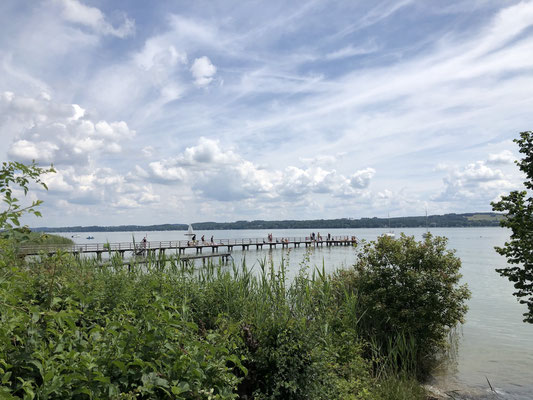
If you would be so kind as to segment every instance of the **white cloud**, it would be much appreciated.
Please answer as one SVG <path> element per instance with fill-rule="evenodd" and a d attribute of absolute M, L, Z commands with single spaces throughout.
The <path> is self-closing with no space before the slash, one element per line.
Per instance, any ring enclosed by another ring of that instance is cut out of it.
<path fill-rule="evenodd" d="M 196 146 L 186 148 L 184 152 L 176 158 L 176 162 L 180 164 L 180 165 L 189 166 L 200 164 L 227 164 L 236 162 L 239 158 L 230 150 L 223 151 L 220 147 L 219 142 L 215 140 L 201 137 Z"/>
<path fill-rule="evenodd" d="M 16 96 L 9 92 L 5 92 L 0 95 L 0 121 L 15 120 L 19 121 L 22 126 L 14 141 L 8 146 L 8 155 L 12 158 L 22 161 L 29 161 L 34 160 L 44 163 L 67 164 L 88 164 L 91 158 L 95 159 L 99 157 L 101 153 L 118 153 L 122 151 L 121 142 L 135 137 L 135 131 L 131 130 L 124 121 L 111 122 L 103 121 L 94 122 L 81 107 L 75 104 L 63 104 L 54 102 L 50 97 L 41 95 L 35 98 Z"/>
<path fill-rule="evenodd" d="M 103 35 L 112 35 L 120 38 L 124 38 L 131 35 L 135 32 L 135 25 L 134 21 L 124 16 L 124 20 L 120 26 L 115 28 L 112 24 L 108 22 L 104 14 L 97 8 L 88 6 L 77 0 L 55 0 L 62 6 L 62 15 L 65 20 L 78 24 L 86 26 L 92 29 L 96 32 Z"/>
<path fill-rule="evenodd" d="M 44 181 L 49 187 L 48 195 L 52 198 L 54 202 L 61 198 L 67 208 L 73 205 L 84 205 L 92 207 L 119 209 L 124 208 L 135 208 L 145 205 L 157 204 L 160 200 L 160 195 L 154 192 L 152 185 L 138 185 L 131 182 L 130 178 L 114 171 L 110 168 L 94 168 L 65 166 L 67 167 L 56 167 L 56 173 L 51 173 L 44 176 Z"/>
<path fill-rule="evenodd" d="M 145 157 L 152 157 L 155 153 L 155 149 L 154 147 L 149 145 L 142 148 L 142 152 Z"/>
<path fill-rule="evenodd" d="M 375 52 L 379 50 L 379 48 L 375 43 L 370 43 L 363 46 L 357 46 L 349 45 L 338 50 L 326 54 L 325 58 L 328 60 L 337 60 L 356 56 L 370 54 Z"/>
<path fill-rule="evenodd" d="M 181 181 L 185 180 L 187 174 L 184 168 L 172 166 L 172 162 L 165 160 L 153 162 L 149 163 L 149 168 L 152 174 L 152 177 L 158 179 L 165 181 Z"/>
<path fill-rule="evenodd" d="M 503 192 L 516 188 L 517 185 L 499 169 L 494 169 L 486 165 L 485 161 L 479 161 L 469 164 L 462 168 L 452 168 L 443 180 L 444 184 L 444 191 L 432 199 L 436 201 L 454 201 L 469 200 L 473 202 L 478 201 L 484 202 L 488 205 L 491 199 Z"/>
<path fill-rule="evenodd" d="M 487 162 L 491 164 L 513 164 L 516 159 L 516 158 L 512 152 L 508 150 L 503 150 L 502 152 L 489 154 L 488 160 Z"/>
<path fill-rule="evenodd" d="M 30 142 L 26 140 L 18 140 L 11 145 L 9 154 L 15 159 L 27 161 L 36 160 L 47 163 L 51 163 L 56 159 L 56 154 L 60 147 L 50 142 L 36 143 Z"/>
<path fill-rule="evenodd" d="M 154 70 L 157 74 L 161 72 L 159 70 L 178 65 L 179 64 L 187 64 L 187 55 L 178 51 L 175 46 L 162 39 L 159 37 L 153 37 L 146 41 L 142 50 L 138 53 L 134 54 L 133 58 L 139 67 L 147 71 Z"/>
<path fill-rule="evenodd" d="M 181 153 L 172 158 L 152 162 L 148 164 L 149 175 L 147 176 L 145 169 L 137 166 L 137 174 L 139 178 L 160 183 L 179 184 L 181 188 L 190 187 L 201 197 L 221 201 L 252 199 L 257 202 L 266 201 L 282 201 L 286 199 L 302 199 L 314 194 L 328 196 L 353 197 L 360 194 L 360 189 L 367 187 L 375 173 L 375 169 L 367 168 L 356 172 L 348 178 L 334 170 L 327 170 L 315 165 L 304 169 L 294 166 L 289 166 L 284 169 L 268 169 L 260 167 L 252 162 L 241 157 L 232 150 L 221 147 L 219 142 L 211 139 L 200 138 L 197 145 L 188 147 Z"/>
<path fill-rule="evenodd" d="M 182 98 L 187 93 L 187 84 L 183 83 L 188 72 L 185 66 L 188 60 L 186 50 L 178 46 L 172 31 L 151 37 L 144 41 L 140 49 L 131 51 L 122 59 L 99 69 L 88 84 L 86 88 L 90 103 L 96 107 L 100 107 L 113 114 L 123 114 L 142 121 L 152 119 L 151 113 L 157 113 L 168 103 Z M 103 97 L 102 93 L 107 93 Z"/>
<path fill-rule="evenodd" d="M 280 16 L 277 2 L 261 8 L 220 6 L 215 13 L 207 14 L 194 1 L 178 9 L 165 3 L 156 13 L 126 12 L 139 20 L 135 37 L 131 20 L 112 9 L 113 5 L 82 0 L 56 0 L 26 7 L 27 15 L 0 16 L 7 35 L 0 42 L 0 124 L 3 157 L 53 162 L 63 169 L 75 166 L 75 173 L 57 178 L 52 192 L 61 191 L 68 201 L 97 205 L 104 212 L 130 206 L 129 219 L 144 201 L 157 200 L 197 217 L 238 219 L 241 212 L 256 216 L 319 216 L 324 212 L 383 215 L 383 208 L 410 213 L 424 211 L 419 200 L 443 192 L 430 209 L 457 211 L 488 206 L 488 200 L 506 191 L 514 181 L 510 139 L 526 125 L 532 108 L 533 64 L 533 2 L 517 2 L 511 5 L 477 2 L 441 17 L 416 2 L 346 3 L 331 7 L 320 1 L 286 6 Z M 489 154 L 486 161 L 463 166 L 464 160 L 480 160 Z M 148 207 L 147 215 L 161 215 L 159 210 Z M 195 84 L 210 90 L 193 90 Z M 114 40 L 130 34 L 128 41 Z"/>
<path fill-rule="evenodd" d="M 209 58 L 205 56 L 198 58 L 196 58 L 190 70 L 192 74 L 195 79 L 195 84 L 201 87 L 206 86 L 212 81 L 217 69 L 211 62 Z"/>
<path fill-rule="evenodd" d="M 334 155 L 326 155 L 322 154 L 314 157 L 300 157 L 299 160 L 303 163 L 309 165 L 317 165 L 319 166 L 330 165 L 330 166 L 341 161 L 341 159 L 347 154 L 344 152 L 340 152 Z"/>
<path fill-rule="evenodd" d="M 366 169 L 359 171 L 358 171 L 350 177 L 350 184 L 355 188 L 365 188 L 369 186 L 371 180 L 374 176 L 376 172 L 373 168 L 366 168 Z"/>

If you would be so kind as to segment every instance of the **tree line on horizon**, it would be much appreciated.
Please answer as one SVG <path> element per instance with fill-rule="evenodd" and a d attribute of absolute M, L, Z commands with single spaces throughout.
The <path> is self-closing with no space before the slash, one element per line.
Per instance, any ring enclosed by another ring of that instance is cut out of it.
<path fill-rule="evenodd" d="M 346 229 L 355 228 L 389 228 L 389 220 L 391 229 L 402 228 L 425 227 L 427 222 L 429 228 L 438 227 L 486 227 L 499 226 L 503 215 L 489 212 L 487 213 L 473 213 L 433 215 L 427 217 L 427 221 L 425 216 L 400 217 L 392 218 L 366 218 L 354 219 L 348 218 L 304 220 L 262 220 L 226 222 L 203 222 L 191 224 L 194 230 L 235 230 L 258 229 L 335 229 L 342 228 Z M 145 226 L 141 225 L 99 226 L 94 226 L 43 227 L 33 228 L 32 231 L 61 232 L 109 232 L 132 231 L 158 231 L 187 230 L 189 224 L 158 224 Z"/>

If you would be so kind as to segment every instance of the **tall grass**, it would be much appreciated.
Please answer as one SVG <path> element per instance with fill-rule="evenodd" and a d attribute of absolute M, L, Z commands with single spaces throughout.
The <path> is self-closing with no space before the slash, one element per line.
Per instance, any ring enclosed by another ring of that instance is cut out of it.
<path fill-rule="evenodd" d="M 370 310 L 352 276 L 325 273 L 325 267 L 310 269 L 307 257 L 303 260 L 296 278 L 288 280 L 286 260 L 277 265 L 264 259 L 255 270 L 248 269 L 246 263 L 225 265 L 208 262 L 203 268 L 195 268 L 174 256 L 153 257 L 147 264 L 124 267 L 121 257 L 113 257 L 104 265 L 95 260 L 77 260 L 66 254 L 57 254 L 14 268 L 5 255 L 0 261 L 0 395 L 33 398 L 74 398 L 291 399 L 423 399 L 423 392 L 413 379 L 419 372 L 420 348 L 413 332 L 391 329 L 387 337 L 373 331 L 368 321 Z"/>

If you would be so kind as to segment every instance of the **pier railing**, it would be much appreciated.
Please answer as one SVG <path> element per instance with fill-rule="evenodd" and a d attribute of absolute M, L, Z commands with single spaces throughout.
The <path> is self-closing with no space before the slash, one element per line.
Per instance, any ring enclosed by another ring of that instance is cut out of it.
<path fill-rule="evenodd" d="M 266 245 L 275 246 L 279 244 L 289 244 L 337 243 L 348 242 L 352 243 L 356 240 L 354 236 L 331 236 L 313 240 L 309 237 L 277 237 L 270 240 L 263 238 L 227 239 L 202 240 L 153 241 L 142 242 L 96 243 L 87 243 L 70 245 L 60 244 L 54 245 L 50 244 L 42 245 L 20 246 L 19 249 L 20 254 L 28 255 L 61 251 L 69 253 L 93 253 L 116 252 L 133 252 L 141 250 L 156 250 L 198 248 L 209 247 L 213 248 L 224 247 L 230 248 L 236 246 L 247 246 L 251 245 L 260 246 Z"/>

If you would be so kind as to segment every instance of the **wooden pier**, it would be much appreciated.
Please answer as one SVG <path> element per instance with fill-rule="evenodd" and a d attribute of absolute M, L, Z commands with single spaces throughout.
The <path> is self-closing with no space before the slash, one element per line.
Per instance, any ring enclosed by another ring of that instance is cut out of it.
<path fill-rule="evenodd" d="M 220 249 L 225 249 L 229 254 L 236 248 L 244 251 L 253 248 L 258 250 L 263 248 L 274 249 L 279 247 L 284 248 L 306 246 L 349 246 L 357 244 L 356 236 L 332 236 L 327 239 L 321 238 L 315 241 L 308 237 L 295 237 L 273 238 L 269 240 L 263 238 L 245 239 L 217 239 L 212 242 L 204 241 L 179 240 L 175 241 L 151 241 L 135 243 L 131 242 L 111 243 L 92 243 L 69 245 L 41 245 L 21 246 L 18 253 L 22 256 L 27 256 L 43 254 L 54 254 L 58 252 L 69 253 L 77 255 L 88 253 L 94 253 L 99 260 L 105 254 L 119 253 L 124 258 L 126 253 L 134 255 L 152 256 L 163 254 L 168 251 L 173 251 L 180 256 L 184 256 L 188 253 L 187 257 L 191 258 L 190 253 L 197 254 L 201 259 L 204 250 L 210 250 L 212 254 L 216 255 Z"/>
<path fill-rule="evenodd" d="M 217 258 L 222 263 L 227 263 L 231 257 L 232 259 L 231 253 L 228 252 L 224 253 L 195 254 L 191 255 L 181 255 L 178 260 L 180 262 L 184 264 L 188 263 L 195 260 L 201 259 L 203 264 L 205 265 L 206 261 L 210 259 Z M 160 262 L 164 262 L 165 258 L 144 256 L 136 256 L 131 258 L 122 260 L 120 264 L 130 267 L 133 265 L 146 264 L 159 264 Z M 103 265 L 112 261 L 110 260 L 104 260 L 106 261 L 101 261 L 99 265 Z"/>

